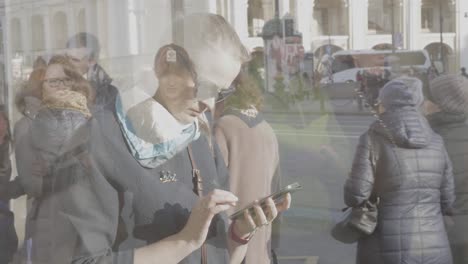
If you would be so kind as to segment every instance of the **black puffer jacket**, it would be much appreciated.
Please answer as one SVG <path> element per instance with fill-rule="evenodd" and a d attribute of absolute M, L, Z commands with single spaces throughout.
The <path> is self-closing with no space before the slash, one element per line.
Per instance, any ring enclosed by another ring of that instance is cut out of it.
<path fill-rule="evenodd" d="M 380 197 L 378 224 L 376 231 L 370 236 L 361 239 L 358 243 L 357 263 L 382 264 L 452 264 L 452 258 L 443 220 L 443 214 L 450 214 L 455 197 L 452 166 L 447 154 L 441 137 L 432 131 L 426 119 L 413 108 L 404 108 L 384 113 L 381 117 L 388 129 L 383 128 L 378 122 L 372 125 L 368 132 L 361 136 L 350 176 L 345 185 L 345 203 L 349 206 L 357 206 L 370 197 L 372 190 Z M 378 156 L 375 181 L 370 159 L 371 147 Z"/>

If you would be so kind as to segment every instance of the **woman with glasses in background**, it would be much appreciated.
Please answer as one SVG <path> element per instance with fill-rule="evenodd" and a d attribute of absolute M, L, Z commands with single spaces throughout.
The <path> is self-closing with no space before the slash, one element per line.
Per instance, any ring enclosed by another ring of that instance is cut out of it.
<path fill-rule="evenodd" d="M 74 228 L 71 224 L 66 215 L 61 214 L 64 205 L 63 201 L 64 197 L 76 180 L 88 174 L 86 166 L 87 155 L 86 148 L 87 140 L 85 131 L 87 122 L 91 116 L 88 105 L 92 100 L 91 87 L 65 56 L 57 55 L 52 57 L 47 66 L 40 86 L 39 95 L 41 102 L 37 112 L 31 121 L 27 131 L 22 131 L 22 136 L 15 141 L 18 178 L 16 182 L 32 201 L 31 207 L 27 214 L 24 244 L 16 256 L 16 261 L 20 263 L 28 261 L 35 263 L 65 263 L 73 253 L 76 237 L 72 236 Z"/>

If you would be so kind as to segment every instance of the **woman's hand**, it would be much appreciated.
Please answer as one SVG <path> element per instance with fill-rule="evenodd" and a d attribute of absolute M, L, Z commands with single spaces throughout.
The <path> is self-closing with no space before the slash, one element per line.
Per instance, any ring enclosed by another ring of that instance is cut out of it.
<path fill-rule="evenodd" d="M 244 217 L 239 219 L 235 222 L 234 231 L 236 235 L 242 238 L 246 238 L 253 234 L 258 228 L 269 226 L 274 219 L 278 216 L 278 214 L 290 208 L 291 200 L 291 195 L 288 193 L 281 202 L 275 205 L 274 201 L 270 198 L 266 200 L 262 207 L 257 201 L 254 206 L 254 210 L 255 214 L 253 216 L 247 209 L 244 213 Z"/>
<path fill-rule="evenodd" d="M 186 225 L 180 233 L 183 239 L 189 242 L 195 249 L 200 247 L 206 239 L 209 228 L 212 220 L 215 215 L 223 211 L 225 211 L 235 206 L 238 199 L 235 195 L 227 191 L 219 190 L 216 189 L 209 194 L 199 200 L 193 209 Z"/>

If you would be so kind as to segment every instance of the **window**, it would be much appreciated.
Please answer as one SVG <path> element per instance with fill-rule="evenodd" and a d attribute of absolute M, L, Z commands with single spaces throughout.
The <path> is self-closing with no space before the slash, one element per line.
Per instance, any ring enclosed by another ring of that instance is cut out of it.
<path fill-rule="evenodd" d="M 34 15 L 31 20 L 32 36 L 32 44 L 31 42 L 34 51 L 41 51 L 45 49 L 45 42 L 44 25 L 44 21 L 42 16 L 38 15 Z"/>
<path fill-rule="evenodd" d="M 55 40 L 54 48 L 59 49 L 63 49 L 65 46 L 66 42 L 68 38 L 68 23 L 66 15 L 62 12 L 57 12 L 59 13 L 56 13 L 53 20 L 53 24 Z"/>
<path fill-rule="evenodd" d="M 330 33 L 329 25 L 329 20 L 328 9 L 326 8 L 316 8 L 315 11 L 316 12 L 319 19 L 318 23 L 319 25 L 320 34 L 325 35 L 329 35 Z"/>
<path fill-rule="evenodd" d="M 80 32 L 86 32 L 86 14 L 84 9 L 81 9 L 79 13 L 78 12 L 77 25 L 77 31 Z"/>
<path fill-rule="evenodd" d="M 425 30 L 433 30 L 434 26 L 434 12 L 433 8 L 423 7 L 421 10 L 421 21 L 422 29 Z"/>
<path fill-rule="evenodd" d="M 403 10 L 403 4 L 402 0 L 369 0 L 368 13 L 368 34 L 390 34 L 394 31 L 395 33 L 402 32 Z"/>
<path fill-rule="evenodd" d="M 17 18 L 13 18 L 11 21 L 10 30 L 10 34 L 12 51 L 15 53 L 22 50 L 22 34 L 23 34 L 20 20 Z"/>
<path fill-rule="evenodd" d="M 433 33 L 440 32 L 441 30 L 444 32 L 455 32 L 456 16 L 456 11 L 454 1 L 448 1 L 428 0 L 423 0 L 421 8 L 421 27 L 423 31 Z M 443 24 L 441 29 L 441 19 Z"/>
<path fill-rule="evenodd" d="M 263 27 L 266 21 L 265 20 L 265 14 L 264 12 L 262 0 L 249 0 L 248 5 L 248 27 L 249 35 L 250 37 L 254 37 L 258 36 L 258 34 L 262 32 Z"/>

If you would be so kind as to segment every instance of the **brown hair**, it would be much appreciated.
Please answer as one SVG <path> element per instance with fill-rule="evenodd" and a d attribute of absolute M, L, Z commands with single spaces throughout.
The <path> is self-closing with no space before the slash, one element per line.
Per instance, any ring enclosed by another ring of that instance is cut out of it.
<path fill-rule="evenodd" d="M 154 60 L 154 66 L 156 77 L 159 78 L 169 73 L 180 73 L 185 72 L 189 73 L 192 78 L 196 83 L 197 77 L 194 65 L 188 54 L 185 49 L 177 45 L 173 44 L 169 44 L 160 48 L 157 53 Z"/>
<path fill-rule="evenodd" d="M 63 55 L 55 55 L 49 60 L 48 66 L 55 65 L 53 64 L 58 64 L 62 66 L 64 71 L 65 75 L 73 81 L 72 90 L 78 92 L 82 94 L 87 98 L 88 104 L 94 102 L 95 97 L 95 93 L 92 88 L 88 81 L 82 76 L 76 67 L 72 64 L 67 56 Z"/>
<path fill-rule="evenodd" d="M 15 104 L 19 112 L 25 115 L 26 107 L 25 102 L 25 98 L 31 96 L 38 97 L 38 99 L 42 99 L 42 85 L 46 70 L 46 67 L 38 67 L 37 69 L 33 70 L 29 76 L 28 80 L 23 84 L 20 91 L 16 95 L 15 100 Z"/>
<path fill-rule="evenodd" d="M 241 71 L 232 84 L 235 86 L 235 92 L 226 99 L 225 108 L 232 107 L 239 109 L 247 109 L 253 106 L 259 110 L 261 110 L 263 103 L 263 97 L 260 89 L 258 85 L 252 77 L 245 72 Z"/>

